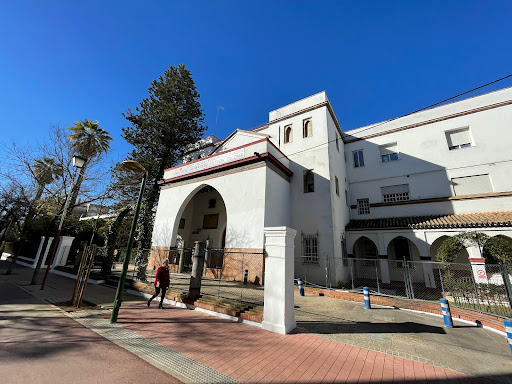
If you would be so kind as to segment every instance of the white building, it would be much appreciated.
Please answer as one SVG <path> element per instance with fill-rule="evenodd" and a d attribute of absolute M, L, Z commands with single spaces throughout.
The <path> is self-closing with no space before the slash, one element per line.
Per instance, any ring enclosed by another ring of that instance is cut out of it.
<path fill-rule="evenodd" d="M 261 268 L 250 272 L 249 280 L 261 279 L 263 269 L 264 227 L 287 226 L 298 230 L 295 242 L 295 275 L 323 285 L 329 279 L 334 285 L 348 281 L 349 275 L 347 258 L 380 258 L 380 271 L 383 283 L 393 279 L 393 272 L 387 263 L 393 259 L 434 260 L 437 248 L 446 236 L 475 228 L 492 236 L 501 235 L 512 241 L 512 152 L 509 147 L 512 140 L 512 87 L 359 129 L 343 132 L 325 91 L 270 112 L 268 123 L 251 131 L 237 130 L 221 142 L 215 137 L 205 138 L 181 165 L 165 171 L 153 235 L 153 249 L 158 250 L 177 246 L 177 238 L 183 247 L 192 247 L 194 241 L 210 239 L 210 247 L 231 250 L 231 261 L 225 259 L 224 268 L 228 270 L 239 252 L 259 253 Z M 431 269 L 425 267 L 419 279 L 428 286 L 434 284 Z M 480 253 L 473 249 L 468 249 L 472 262 L 482 262 Z"/>

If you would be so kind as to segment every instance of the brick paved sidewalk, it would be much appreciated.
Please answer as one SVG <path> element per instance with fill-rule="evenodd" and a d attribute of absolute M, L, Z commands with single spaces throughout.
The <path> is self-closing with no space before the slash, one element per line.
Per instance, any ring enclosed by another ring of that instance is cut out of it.
<path fill-rule="evenodd" d="M 242 382 L 309 382 L 313 383 L 328 382 L 346 382 L 350 383 L 381 382 L 386 383 L 397 382 L 486 383 L 492 382 L 482 377 L 474 378 L 450 370 L 392 355 L 367 349 L 363 346 L 349 345 L 340 341 L 305 333 L 282 336 L 253 327 L 189 310 L 174 308 L 162 311 L 155 308 L 148 309 L 139 297 L 126 295 L 119 318 L 119 324 L 143 340 L 154 341 L 167 348 L 167 353 L 179 355 Z M 6 280 L 22 285 L 36 296 L 44 298 L 50 302 L 63 299 L 72 290 L 73 280 L 51 274 L 46 291 L 39 291 L 38 287 L 25 285 L 31 270 L 17 266 L 16 276 L 5 276 Z M 112 288 L 88 285 L 85 297 L 96 303 L 101 303 L 109 307 L 115 292 Z M 506 383 L 512 383 L 508 378 L 503 376 L 493 378 Z M 105 311 L 104 317 L 109 318 L 109 311 Z M 109 323 L 105 319 L 104 328 Z"/>
<path fill-rule="evenodd" d="M 144 303 L 132 303 L 121 310 L 118 321 L 120 325 L 144 337 L 155 341 L 206 366 L 216 370 L 241 382 L 254 383 L 327 383 L 331 382 L 364 383 L 420 382 L 457 383 L 488 383 L 493 382 L 482 378 L 474 378 L 443 368 L 357 347 L 307 334 L 280 335 L 256 328 L 213 317 L 193 311 L 171 307 L 163 311 L 156 308 L 148 309 Z"/>

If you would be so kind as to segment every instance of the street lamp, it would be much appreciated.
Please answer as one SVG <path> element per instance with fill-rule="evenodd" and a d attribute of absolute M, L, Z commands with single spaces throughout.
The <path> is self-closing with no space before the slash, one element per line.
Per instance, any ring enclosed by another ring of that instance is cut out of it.
<path fill-rule="evenodd" d="M 132 248 L 136 227 L 141 204 L 147 178 L 147 170 L 141 165 L 137 161 L 127 160 L 122 163 L 123 167 L 135 172 L 143 173 L 143 176 L 141 184 L 140 191 L 135 212 L 128 241 L 126 255 L 123 263 L 123 267 L 117 290 L 110 322 L 114 324 L 117 320 L 118 314 L 122 301 L 122 295 L 126 279 L 127 271 L 131 255 Z"/>
<path fill-rule="evenodd" d="M 73 165 L 76 169 L 72 178 L 71 188 L 69 193 L 67 196 L 63 212 L 62 213 L 60 222 L 49 261 L 41 287 L 41 291 L 44 289 L 48 274 L 54 259 L 57 246 L 60 236 L 66 213 L 70 202 L 70 198 L 72 194 L 75 183 L 75 179 L 78 169 L 82 168 L 87 160 L 88 159 L 75 155 L 73 158 Z"/>

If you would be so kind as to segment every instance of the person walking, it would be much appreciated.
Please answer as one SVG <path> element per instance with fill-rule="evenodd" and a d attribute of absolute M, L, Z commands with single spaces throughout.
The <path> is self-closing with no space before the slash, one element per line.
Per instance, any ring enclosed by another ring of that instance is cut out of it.
<path fill-rule="evenodd" d="M 167 288 L 170 286 L 169 261 L 167 258 L 162 261 L 162 265 L 157 269 L 156 276 L 154 284 L 155 288 L 155 294 L 148 300 L 147 305 L 149 308 L 151 301 L 161 293 L 161 300 L 159 306 L 160 309 L 164 309 L 163 304 Z"/>

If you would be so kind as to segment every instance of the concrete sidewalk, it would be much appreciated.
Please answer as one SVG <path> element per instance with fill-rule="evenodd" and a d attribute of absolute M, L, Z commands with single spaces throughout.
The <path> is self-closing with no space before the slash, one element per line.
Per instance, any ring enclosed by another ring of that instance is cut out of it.
<path fill-rule="evenodd" d="M 486 383 L 495 381 L 511 383 L 512 363 L 504 337 L 476 327 L 462 328 L 446 331 L 438 318 L 390 309 L 377 309 L 365 312 L 361 304 L 320 297 L 296 298 L 297 334 L 282 336 L 253 327 L 189 310 L 174 308 L 160 311 L 155 303 L 149 310 L 140 297 L 128 295 L 120 312 L 118 325 L 109 325 L 110 310 L 75 313 L 78 322 L 139 356 L 145 353 L 152 356 L 147 360 L 159 368 L 174 367 L 183 381 L 196 382 L 351 382 L 388 382 Z M 47 295 L 46 300 L 68 301 L 74 281 L 60 276 L 51 275 L 45 292 L 26 284 L 31 270 L 17 266 L 16 275 L 5 277 L 37 295 Z M 108 287 L 88 285 L 85 299 L 110 308 L 116 291 Z M 445 367 L 453 360 L 456 370 L 465 371 L 469 362 L 479 362 L 488 370 L 472 370 L 468 376 Z"/>

